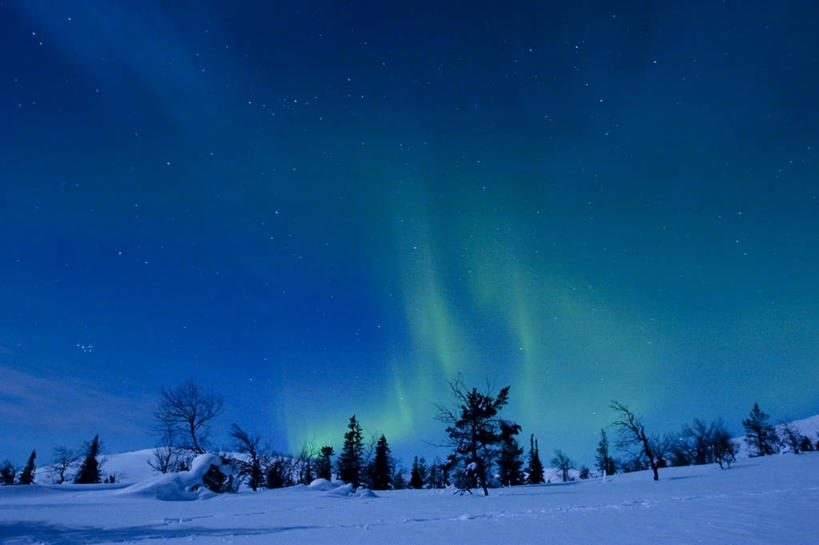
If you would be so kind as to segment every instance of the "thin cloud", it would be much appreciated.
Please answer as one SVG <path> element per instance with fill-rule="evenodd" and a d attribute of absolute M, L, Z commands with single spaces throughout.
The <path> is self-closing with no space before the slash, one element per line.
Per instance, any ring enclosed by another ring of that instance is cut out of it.
<path fill-rule="evenodd" d="M 0 376 L 4 377 L 0 385 L 0 425 L 35 425 L 39 427 L 62 430 L 95 427 L 123 433 L 145 433 L 147 420 L 150 416 L 150 402 L 116 395 L 103 391 L 96 385 L 76 379 L 43 377 L 19 371 L 7 366 L 0 366 Z"/>

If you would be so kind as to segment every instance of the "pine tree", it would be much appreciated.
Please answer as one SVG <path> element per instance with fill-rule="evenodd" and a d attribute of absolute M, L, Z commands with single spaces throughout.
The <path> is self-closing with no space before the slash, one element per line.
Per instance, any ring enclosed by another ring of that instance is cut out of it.
<path fill-rule="evenodd" d="M 363 445 L 362 430 L 354 414 L 348 425 L 348 430 L 345 434 L 345 438 L 343 448 L 338 461 L 338 470 L 340 479 L 345 482 L 352 484 L 355 489 L 361 484 L 362 475 L 363 453 Z"/>
<path fill-rule="evenodd" d="M 18 484 L 23 485 L 29 485 L 34 483 L 34 479 L 35 463 L 36 452 L 37 451 L 33 450 L 29 458 L 25 467 L 21 473 L 18 479 Z"/>
<path fill-rule="evenodd" d="M 524 480 L 524 476 L 522 470 L 523 463 L 520 456 L 523 454 L 523 449 L 519 447 L 515 437 L 521 430 L 519 425 L 513 422 L 507 421 L 501 421 L 500 425 L 501 431 L 501 448 L 498 463 L 499 475 L 501 482 L 504 486 L 511 486 L 523 484 Z"/>
<path fill-rule="evenodd" d="M 334 450 L 332 446 L 324 446 L 320 448 L 320 453 L 315 465 L 317 476 L 317 478 L 322 478 L 329 481 L 332 480 L 332 464 L 331 460 Z"/>
<path fill-rule="evenodd" d="M 750 446 L 756 449 L 758 457 L 775 453 L 776 435 L 774 427 L 768 423 L 769 416 L 760 409 L 757 403 L 755 403 L 748 417 L 742 423 L 746 432 L 746 443 Z"/>
<path fill-rule="evenodd" d="M 16 471 L 13 465 L 9 460 L 5 460 L 0 468 L 0 482 L 4 485 L 13 485 L 15 479 Z"/>
<path fill-rule="evenodd" d="M 85 484 L 100 483 L 100 478 L 99 463 L 97 459 L 100 449 L 99 437 L 98 434 L 88 446 L 84 460 L 74 480 L 75 484 Z"/>
<path fill-rule="evenodd" d="M 601 428 L 601 437 L 597 449 L 597 453 L 595 458 L 597 467 L 600 472 L 610 475 L 615 473 L 616 469 L 614 461 L 609 452 L 609 444 L 605 430 Z"/>
<path fill-rule="evenodd" d="M 544 482 L 544 469 L 539 456 L 539 450 L 537 442 L 532 434 L 530 437 L 530 447 L 528 459 L 528 463 L 526 471 L 527 475 L 527 484 L 539 484 Z"/>
<path fill-rule="evenodd" d="M 373 490 L 386 490 L 392 487 L 392 463 L 390 455 L 390 449 L 386 438 L 383 434 L 378 440 L 375 447 L 375 452 L 373 460 L 370 466 L 370 485 Z"/>
<path fill-rule="evenodd" d="M 419 459 L 416 455 L 411 469 L 410 478 L 408 485 L 409 488 L 420 489 L 424 487 L 427 472 L 424 458 Z"/>
<path fill-rule="evenodd" d="M 460 466 L 461 476 L 458 480 L 462 493 L 477 485 L 488 495 L 488 475 L 498 451 L 500 440 L 498 413 L 508 404 L 510 386 L 503 387 L 496 396 L 491 393 L 481 393 L 475 388 L 467 389 L 460 379 L 449 384 L 456 401 L 456 407 L 452 410 L 440 406 L 438 419 L 447 424 L 446 431 L 449 437 L 450 444 L 454 449 L 455 460 Z"/>

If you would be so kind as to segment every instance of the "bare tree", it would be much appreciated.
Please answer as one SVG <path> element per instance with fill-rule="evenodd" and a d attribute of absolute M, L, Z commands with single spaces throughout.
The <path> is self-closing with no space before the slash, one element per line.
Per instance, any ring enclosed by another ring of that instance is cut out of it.
<path fill-rule="evenodd" d="M 153 458 L 147 461 L 148 465 L 161 473 L 165 473 L 177 471 L 179 468 L 179 450 L 171 446 L 156 447 L 152 452 Z"/>
<path fill-rule="evenodd" d="M 555 454 L 551 461 L 552 466 L 556 469 L 560 470 L 563 483 L 570 480 L 569 476 L 569 472 L 572 466 L 572 462 L 569 457 L 557 448 L 554 452 Z"/>
<path fill-rule="evenodd" d="M 235 441 L 235 447 L 238 452 L 246 455 L 246 459 L 237 460 L 239 471 L 238 470 L 239 477 L 248 477 L 248 484 L 254 491 L 264 484 L 264 476 L 262 468 L 262 463 L 265 456 L 261 442 L 261 436 L 257 434 L 250 434 L 234 423 L 231 429 L 231 436 Z"/>
<path fill-rule="evenodd" d="M 620 435 L 618 446 L 622 448 L 627 448 L 634 445 L 639 446 L 641 455 L 645 455 L 652 470 L 654 481 L 658 480 L 658 464 L 653 451 L 650 440 L 640 419 L 626 406 L 616 401 L 612 401 L 610 408 L 615 411 L 617 418 L 613 424 L 618 428 Z"/>
<path fill-rule="evenodd" d="M 66 481 L 66 472 L 72 463 L 74 463 L 78 458 L 77 454 L 65 446 L 59 446 L 54 449 L 54 464 L 53 469 L 54 479 L 56 484 L 61 484 Z"/>
<path fill-rule="evenodd" d="M 208 445 L 208 425 L 211 420 L 220 415 L 223 409 L 223 401 L 221 396 L 211 391 L 205 391 L 192 381 L 188 381 L 172 389 L 161 389 L 162 398 L 154 413 L 157 430 L 164 434 L 180 446 L 199 454 L 203 454 Z"/>

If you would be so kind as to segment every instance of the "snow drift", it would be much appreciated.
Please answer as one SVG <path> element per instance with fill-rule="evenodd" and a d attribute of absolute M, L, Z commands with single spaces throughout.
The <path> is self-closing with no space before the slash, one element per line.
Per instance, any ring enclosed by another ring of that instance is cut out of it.
<path fill-rule="evenodd" d="M 221 457 L 211 454 L 202 454 L 193 459 L 190 471 L 163 474 L 119 490 L 118 494 L 135 496 L 152 497 L 166 501 L 189 501 L 210 497 L 215 494 L 204 486 L 203 477 L 213 466 L 226 475 L 231 473 L 230 468 L 222 463 Z"/>

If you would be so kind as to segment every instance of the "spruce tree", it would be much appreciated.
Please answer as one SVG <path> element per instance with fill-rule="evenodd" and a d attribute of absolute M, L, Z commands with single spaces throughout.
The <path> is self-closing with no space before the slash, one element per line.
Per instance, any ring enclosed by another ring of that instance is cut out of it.
<path fill-rule="evenodd" d="M 390 449 L 386 438 L 383 434 L 378 440 L 375 447 L 375 452 L 373 460 L 370 466 L 370 487 L 374 490 L 386 490 L 392 487 L 392 464 L 390 456 Z"/>
<path fill-rule="evenodd" d="M 524 480 L 524 476 L 522 470 L 523 463 L 520 456 L 523 454 L 523 449 L 519 447 L 515 437 L 521 430 L 519 425 L 513 422 L 507 421 L 501 421 L 500 425 L 501 431 L 501 448 L 498 462 L 499 475 L 501 482 L 504 486 L 510 486 L 523 484 Z"/>
<path fill-rule="evenodd" d="M 605 430 L 600 429 L 601 437 L 597 449 L 595 458 L 597 467 L 600 472 L 610 475 L 615 473 L 616 469 L 614 461 L 609 452 L 609 444 Z"/>
<path fill-rule="evenodd" d="M 29 458 L 25 467 L 21 473 L 18 479 L 18 484 L 23 485 L 29 485 L 34 483 L 35 459 L 37 451 L 33 450 Z"/>
<path fill-rule="evenodd" d="M 345 437 L 343 448 L 338 461 L 338 470 L 340 479 L 346 483 L 351 483 L 355 489 L 361 484 L 362 474 L 363 452 L 363 445 L 362 430 L 354 414 L 350 419 Z"/>
<path fill-rule="evenodd" d="M 420 489 L 424 487 L 426 474 L 426 466 L 423 458 L 419 459 L 416 455 L 411 469 L 410 480 L 408 484 L 408 488 Z"/>
<path fill-rule="evenodd" d="M 98 434 L 88 446 L 84 460 L 74 480 L 74 484 L 85 484 L 100 483 L 100 478 L 99 463 L 97 459 L 100 449 L 99 437 Z"/>
<path fill-rule="evenodd" d="M 16 471 L 12 463 L 7 459 L 0 468 L 0 481 L 4 485 L 13 485 L 15 479 Z"/>
<path fill-rule="evenodd" d="M 544 482 L 543 470 L 543 466 L 539 456 L 539 450 L 537 441 L 533 438 L 533 433 L 530 437 L 530 446 L 528 464 L 526 471 L 527 475 L 527 484 L 539 484 Z"/>
<path fill-rule="evenodd" d="M 324 446 L 320 448 L 320 453 L 315 465 L 317 476 L 317 478 L 322 478 L 329 481 L 332 480 L 332 464 L 331 460 L 334 450 L 332 446 Z"/>
<path fill-rule="evenodd" d="M 755 403 L 748 417 L 742 423 L 746 432 L 746 442 L 750 446 L 756 449 L 758 457 L 775 453 L 776 435 L 774 427 L 768 423 L 769 416 L 760 409 L 757 403 Z"/>

